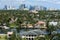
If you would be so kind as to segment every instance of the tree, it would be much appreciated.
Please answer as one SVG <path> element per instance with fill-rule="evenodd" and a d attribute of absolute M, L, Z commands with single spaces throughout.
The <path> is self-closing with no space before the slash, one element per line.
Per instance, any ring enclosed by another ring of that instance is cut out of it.
<path fill-rule="evenodd" d="M 17 40 L 21 40 L 23 39 L 19 36 L 21 35 L 17 35 Z"/>
<path fill-rule="evenodd" d="M 26 38 L 22 38 L 22 40 L 28 40 Z"/>
<path fill-rule="evenodd" d="M 10 40 L 17 40 L 16 37 L 16 33 L 15 32 L 11 35 Z"/>
<path fill-rule="evenodd" d="M 51 40 L 60 40 L 60 34 L 55 34 L 57 35 L 53 36 Z"/>
<path fill-rule="evenodd" d="M 45 38 L 43 37 L 36 36 L 38 37 L 34 38 L 34 40 L 45 40 Z"/>

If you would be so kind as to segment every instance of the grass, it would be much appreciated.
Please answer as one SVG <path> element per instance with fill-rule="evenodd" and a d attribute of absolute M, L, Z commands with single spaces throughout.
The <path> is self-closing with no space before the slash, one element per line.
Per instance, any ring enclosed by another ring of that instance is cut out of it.
<path fill-rule="evenodd" d="M 13 23 L 11 24 L 10 25 L 11 28 L 18 27 L 15 23 Z"/>
<path fill-rule="evenodd" d="M 7 34 L 0 34 L 0 40 L 7 40 L 5 39 L 6 35 Z"/>

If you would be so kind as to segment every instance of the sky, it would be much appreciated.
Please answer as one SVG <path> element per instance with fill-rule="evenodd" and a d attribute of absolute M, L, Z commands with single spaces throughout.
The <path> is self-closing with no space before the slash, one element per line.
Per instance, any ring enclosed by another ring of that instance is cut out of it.
<path fill-rule="evenodd" d="M 4 8 L 5 5 L 10 6 L 14 6 L 12 7 L 18 8 L 20 6 L 18 5 L 25 4 L 27 5 L 25 6 L 33 5 L 40 6 L 44 6 L 48 8 L 53 8 L 60 9 L 60 0 L 0 0 L 0 9 Z"/>

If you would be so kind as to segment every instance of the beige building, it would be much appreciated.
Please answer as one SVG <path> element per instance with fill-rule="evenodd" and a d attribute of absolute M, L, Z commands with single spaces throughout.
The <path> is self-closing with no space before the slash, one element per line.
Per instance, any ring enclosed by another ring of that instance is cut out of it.
<path fill-rule="evenodd" d="M 46 22 L 42 21 L 38 21 L 35 25 L 35 28 L 48 28 L 46 26 Z"/>

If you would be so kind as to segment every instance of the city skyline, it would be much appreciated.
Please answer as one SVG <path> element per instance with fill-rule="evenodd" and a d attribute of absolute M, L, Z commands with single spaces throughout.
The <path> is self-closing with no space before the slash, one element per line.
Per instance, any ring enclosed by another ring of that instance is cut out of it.
<path fill-rule="evenodd" d="M 32 5 L 43 6 L 49 8 L 53 8 L 60 9 L 60 0 L 0 0 L 0 9 L 3 9 L 5 5 L 10 6 L 17 8 L 20 8 L 18 7 L 22 4 L 25 4 L 27 6 L 31 5 L 34 6 Z"/>

